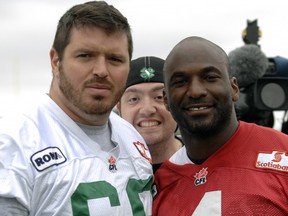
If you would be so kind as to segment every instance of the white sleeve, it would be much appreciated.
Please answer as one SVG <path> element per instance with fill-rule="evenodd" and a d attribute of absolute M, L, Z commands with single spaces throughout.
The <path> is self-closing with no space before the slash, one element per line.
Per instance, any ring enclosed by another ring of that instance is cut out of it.
<path fill-rule="evenodd" d="M 27 209 L 14 198 L 6 198 L 0 197 L 0 203 L 1 215 L 4 216 L 28 216 L 29 214 Z"/>

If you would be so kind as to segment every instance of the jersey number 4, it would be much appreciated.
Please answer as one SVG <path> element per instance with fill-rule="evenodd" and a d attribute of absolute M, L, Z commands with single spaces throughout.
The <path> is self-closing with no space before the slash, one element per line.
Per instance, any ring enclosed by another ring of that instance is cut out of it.
<path fill-rule="evenodd" d="M 214 216 L 221 216 L 221 191 L 213 191 L 209 192 L 206 192 L 199 204 L 193 213 L 192 216 L 201 216 L 205 215 Z"/>

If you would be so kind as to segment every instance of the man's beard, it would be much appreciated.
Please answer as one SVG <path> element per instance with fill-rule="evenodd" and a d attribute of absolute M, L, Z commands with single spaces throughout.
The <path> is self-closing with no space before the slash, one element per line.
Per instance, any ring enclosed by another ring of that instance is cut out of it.
<path fill-rule="evenodd" d="M 179 127 L 181 132 L 187 133 L 192 135 L 193 134 L 199 137 L 204 137 L 211 136 L 220 132 L 226 129 L 229 125 L 231 119 L 232 111 L 233 106 L 227 102 L 225 105 L 220 108 L 218 106 L 217 111 L 216 113 L 215 111 L 212 120 L 208 122 L 199 120 L 198 122 L 196 119 L 194 121 L 188 118 L 183 118 L 183 116 L 179 115 L 176 114 L 176 119 L 177 117 Z"/>
<path fill-rule="evenodd" d="M 88 115 L 102 115 L 106 114 L 111 111 L 120 99 L 124 90 L 124 88 L 116 93 L 112 99 L 112 100 L 107 103 L 108 100 L 103 97 L 104 96 L 99 95 L 92 97 L 91 98 L 90 102 L 85 102 L 81 94 L 81 89 L 77 89 L 72 85 L 67 76 L 66 76 L 62 65 L 60 63 L 59 70 L 59 87 L 64 96 L 75 108 L 82 112 L 83 112 Z M 91 80 L 87 82 L 92 82 Z M 107 80 L 106 83 L 108 82 Z"/>

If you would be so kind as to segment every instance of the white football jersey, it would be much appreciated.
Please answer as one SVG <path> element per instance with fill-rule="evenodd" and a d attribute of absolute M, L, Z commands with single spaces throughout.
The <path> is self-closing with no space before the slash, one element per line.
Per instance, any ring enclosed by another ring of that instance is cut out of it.
<path fill-rule="evenodd" d="M 112 140 L 117 146 L 109 152 L 102 151 L 100 145 L 90 139 L 73 120 L 69 117 L 46 95 L 41 104 L 35 108 L 29 110 L 29 114 L 20 115 L 14 114 L 13 118 L 3 118 L 0 122 L 0 197 L 15 198 L 28 209 L 30 215 L 37 216 L 69 216 L 74 215 L 89 216 L 119 215 L 123 216 L 132 215 L 151 215 L 152 203 L 151 187 L 153 178 L 150 153 L 143 139 L 131 125 L 116 114 L 112 112 L 109 118 L 112 134 Z"/>

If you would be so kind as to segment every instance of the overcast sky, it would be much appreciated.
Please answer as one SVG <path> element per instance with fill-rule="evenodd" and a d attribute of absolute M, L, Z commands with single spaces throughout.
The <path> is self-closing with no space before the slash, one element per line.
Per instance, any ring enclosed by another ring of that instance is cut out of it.
<path fill-rule="evenodd" d="M 258 20 L 258 25 L 263 35 L 259 42 L 264 53 L 269 57 L 279 56 L 288 57 L 288 15 L 287 11 L 288 1 L 284 0 L 265 1 L 261 0 L 203 0 L 199 1 L 191 0 L 108 0 L 107 2 L 119 9 L 128 19 L 132 28 L 134 40 L 134 58 L 144 55 L 152 55 L 165 58 L 173 46 L 185 37 L 196 35 L 204 37 L 220 45 L 228 53 L 234 49 L 243 45 L 241 34 L 246 27 L 247 20 Z M 77 0 L 0 0 L 0 25 L 1 29 L 0 40 L 0 64 L 1 68 L 0 91 L 0 114 L 13 106 L 15 101 L 24 101 L 35 100 L 39 94 L 48 92 L 51 79 L 51 72 L 49 58 L 49 53 L 59 18 L 72 6 L 86 1 Z"/>

